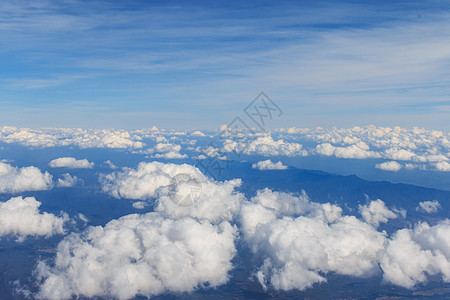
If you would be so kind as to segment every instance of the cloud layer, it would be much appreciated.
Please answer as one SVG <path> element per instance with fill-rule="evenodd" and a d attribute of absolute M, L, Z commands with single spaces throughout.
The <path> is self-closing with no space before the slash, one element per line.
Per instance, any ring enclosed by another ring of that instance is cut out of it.
<path fill-rule="evenodd" d="M 264 132 L 238 132 L 223 136 L 224 140 L 215 146 L 198 147 L 190 149 L 200 153 L 201 158 L 220 156 L 219 152 L 228 153 L 233 152 L 238 154 L 272 156 L 301 156 L 314 155 L 334 157 L 344 159 L 384 159 L 385 162 L 378 163 L 375 167 L 389 171 L 394 171 L 402 169 L 409 170 L 413 169 L 446 172 L 450 171 L 450 133 L 442 131 L 430 130 L 414 127 L 413 129 L 382 127 L 370 125 L 365 127 L 341 128 L 326 129 L 322 128 L 311 129 L 295 127 Z M 194 145 L 198 142 L 195 138 L 214 141 L 214 136 L 221 135 L 223 131 L 203 136 L 193 131 L 161 130 L 156 128 L 134 130 L 136 131 L 116 130 L 55 129 L 34 129 L 3 126 L 0 130 L 0 141 L 8 143 L 17 143 L 32 147 L 76 146 L 82 148 L 104 148 L 127 149 L 135 153 L 150 154 L 155 158 L 168 159 L 181 159 L 188 158 L 188 153 L 180 154 L 181 145 L 174 143 L 178 140 L 180 144 Z"/>

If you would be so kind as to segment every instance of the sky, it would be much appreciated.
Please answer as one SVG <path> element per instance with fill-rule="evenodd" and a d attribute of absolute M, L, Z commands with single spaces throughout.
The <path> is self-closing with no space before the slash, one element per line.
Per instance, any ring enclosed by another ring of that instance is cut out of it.
<path fill-rule="evenodd" d="M 214 129 L 231 122 L 262 91 L 266 92 L 283 111 L 283 117 L 271 123 L 271 127 L 347 127 L 373 124 L 382 126 L 423 127 L 428 129 L 449 130 L 450 120 L 450 4 L 440 1 L 232 1 L 218 3 L 209 1 L 5 1 L 0 2 L 0 125 L 39 127 L 123 128 L 129 129 L 156 127 L 181 129 L 185 128 Z"/>

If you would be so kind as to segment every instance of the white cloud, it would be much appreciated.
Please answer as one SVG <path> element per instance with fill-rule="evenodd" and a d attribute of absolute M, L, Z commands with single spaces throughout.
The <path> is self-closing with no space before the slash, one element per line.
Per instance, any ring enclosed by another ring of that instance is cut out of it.
<path fill-rule="evenodd" d="M 287 193 L 273 191 L 267 188 L 262 190 L 258 190 L 256 196 L 251 198 L 251 203 L 261 205 L 266 209 L 271 210 L 277 216 L 289 215 L 290 216 L 306 215 L 307 214 L 319 218 L 328 222 L 332 222 L 341 216 L 342 210 L 340 207 L 328 203 L 322 204 L 311 202 L 305 191 L 301 191 L 303 192 L 297 196 Z"/>
<path fill-rule="evenodd" d="M 199 156 L 200 157 L 216 157 L 221 155 L 220 150 L 213 146 L 210 145 L 202 147 L 198 147 L 194 150 L 201 153 Z"/>
<path fill-rule="evenodd" d="M 55 168 L 70 168 L 74 169 L 75 168 L 93 168 L 94 164 L 94 163 L 90 162 L 86 159 L 84 159 L 78 160 L 72 157 L 64 157 L 52 160 L 49 164 L 50 167 Z"/>
<path fill-rule="evenodd" d="M 108 168 L 113 169 L 117 169 L 117 166 L 113 164 L 110 160 L 105 161 L 104 163 Z"/>
<path fill-rule="evenodd" d="M 235 192 L 235 189 L 241 185 L 241 179 L 235 179 L 222 182 L 207 180 L 199 181 L 200 185 L 199 193 L 195 196 L 194 204 L 186 207 L 181 207 L 175 204 L 173 200 L 173 196 L 170 192 L 171 187 L 162 187 L 160 191 L 155 210 L 160 212 L 171 218 L 182 218 L 188 216 L 199 219 L 206 219 L 213 223 L 218 223 L 224 220 L 231 221 L 240 209 L 240 205 L 244 198 L 243 194 Z M 184 190 L 180 189 L 181 194 L 187 192 Z M 178 183 L 177 188 L 184 187 Z"/>
<path fill-rule="evenodd" d="M 385 238 L 383 234 L 378 232 L 371 226 L 353 217 L 345 216 L 338 219 L 330 224 L 317 217 L 287 217 L 267 219 L 263 215 L 269 212 L 259 207 L 260 213 L 254 207 L 244 211 L 242 216 L 244 220 L 249 217 L 255 220 L 255 213 L 259 218 L 260 222 L 255 222 L 254 231 L 245 231 L 247 241 L 257 257 L 264 260 L 257 273 L 257 278 L 264 288 L 268 283 L 275 288 L 283 290 L 310 288 L 313 284 L 327 281 L 323 275 L 329 272 L 346 275 L 363 276 L 374 273 L 377 269 L 377 256 L 383 249 Z"/>
<path fill-rule="evenodd" d="M 204 176 L 197 168 L 190 165 L 184 164 L 179 165 L 170 163 L 166 164 L 158 162 L 151 162 L 149 163 L 141 162 L 136 170 L 132 169 L 126 169 L 122 172 L 118 172 L 100 176 L 103 191 L 108 193 L 115 198 L 124 198 L 140 200 L 149 200 L 156 197 L 156 210 L 172 218 L 178 218 L 189 216 L 200 219 L 205 218 L 215 223 L 225 220 L 231 220 L 235 213 L 239 211 L 241 202 L 244 196 L 234 191 L 236 187 L 240 186 L 241 181 L 237 179 L 221 182 L 211 180 Z M 176 176 L 182 174 L 198 182 L 199 188 L 199 194 L 195 196 L 195 202 L 192 206 L 186 207 L 181 207 L 173 202 L 173 188 L 180 188 L 179 183 L 175 181 Z"/>
<path fill-rule="evenodd" d="M 43 173 L 37 168 L 33 166 L 20 168 L 14 167 L 8 164 L 0 162 L 0 193 L 17 193 L 27 191 L 32 191 L 47 190 L 52 188 L 53 184 L 52 180 L 52 176 L 47 172 Z"/>
<path fill-rule="evenodd" d="M 408 161 L 412 160 L 415 156 L 415 153 L 410 150 L 390 148 L 390 149 L 385 150 L 385 157 L 389 159 L 396 160 L 403 160 Z"/>
<path fill-rule="evenodd" d="M 295 156 L 318 155 L 360 159 L 383 158 L 387 160 L 393 160 L 420 163 L 419 169 L 446 171 L 450 170 L 449 160 L 450 134 L 446 132 L 428 130 L 417 128 L 410 130 L 398 127 L 392 128 L 371 126 L 355 127 L 347 129 L 299 128 L 280 129 L 272 132 L 252 134 L 242 133 L 236 140 L 230 139 L 224 141 L 222 151 L 242 153 L 250 155 L 279 156 Z M 110 130 L 60 129 L 35 129 L 8 127 L 0 127 L 0 140 L 9 143 L 18 143 L 29 146 L 36 147 L 77 146 L 81 148 L 105 148 L 128 149 L 134 152 L 153 155 L 153 157 L 167 159 L 176 159 L 187 158 L 186 154 L 180 154 L 181 146 L 173 143 L 176 139 L 185 144 L 196 142 L 188 138 L 194 137 L 193 133 L 180 132 L 172 130 L 164 130 L 156 131 L 149 129 L 144 129 L 132 131 L 120 130 Z M 149 139 L 157 143 L 154 147 L 143 150 L 145 145 L 143 139 Z M 218 150 L 208 149 L 203 155 L 208 156 L 219 155 Z M 405 164 L 405 170 L 411 170 L 411 168 L 412 164 Z M 272 134 L 278 134 L 278 139 L 273 139 Z M 187 137 L 181 141 L 180 136 Z"/>
<path fill-rule="evenodd" d="M 420 170 L 431 169 L 446 171 L 449 161 L 448 150 L 450 145 L 449 141 L 450 137 L 449 133 L 444 132 L 432 131 L 416 128 L 410 130 L 398 127 L 393 128 L 385 127 L 378 127 L 371 125 L 364 127 L 356 127 L 348 129 L 337 128 L 327 129 L 320 128 L 312 129 L 291 128 L 278 130 L 280 133 L 287 134 L 287 138 L 293 138 L 304 143 L 318 143 L 315 147 L 315 151 L 309 151 L 310 154 L 317 154 L 327 156 L 334 156 L 340 158 L 384 158 L 388 160 L 393 160 L 408 161 L 428 164 L 433 167 L 428 169 L 426 165 L 420 165 Z"/>
<path fill-rule="evenodd" d="M 375 158 L 380 157 L 380 154 L 376 152 L 370 151 L 368 147 L 365 143 L 362 143 L 345 147 L 340 147 L 334 146 L 329 143 L 324 143 L 316 146 L 316 153 L 320 155 L 327 156 L 334 156 L 340 158 L 349 158 L 358 159 Z"/>
<path fill-rule="evenodd" d="M 57 234 L 64 234 L 63 224 L 67 219 L 67 214 L 60 217 L 45 212 L 40 214 L 39 210 L 40 202 L 33 197 L 28 197 L 24 198 L 20 197 L 14 197 L 5 202 L 0 202 L 0 236 L 4 236 L 10 234 L 18 236 L 18 241 L 23 241 L 28 236 L 44 236 L 48 237 Z"/>
<path fill-rule="evenodd" d="M 235 141 L 230 139 L 224 140 L 224 151 L 229 152 L 233 152 L 242 153 L 250 155 L 256 154 L 266 156 L 307 156 L 308 152 L 304 150 L 302 145 L 297 143 L 290 143 L 283 140 L 273 140 L 270 134 L 266 134 L 263 136 L 254 136 L 248 141 Z"/>
<path fill-rule="evenodd" d="M 403 229 L 398 231 L 388 243 L 380 261 L 380 265 L 383 271 L 383 277 L 385 281 L 404 287 L 410 288 L 419 283 L 426 281 L 428 275 L 442 275 L 444 282 L 450 282 L 450 221 L 447 219 L 434 226 L 430 226 L 426 223 L 420 223 L 413 230 L 409 229 Z"/>
<path fill-rule="evenodd" d="M 156 152 L 164 153 L 165 152 L 178 152 L 181 150 L 181 146 L 179 145 L 167 143 L 159 143 L 152 149 Z"/>
<path fill-rule="evenodd" d="M 83 181 L 76 176 L 72 176 L 68 173 L 66 173 L 62 175 L 62 178 L 59 178 L 56 183 L 57 186 L 60 187 L 72 187 L 80 183 L 83 183 Z"/>
<path fill-rule="evenodd" d="M 142 151 L 142 150 L 137 153 L 141 153 L 148 154 L 157 153 L 152 156 L 152 157 L 156 158 L 173 159 L 183 159 L 189 157 L 185 154 L 178 153 L 182 148 L 180 145 L 168 143 L 158 143 L 152 148 L 150 148 Z"/>
<path fill-rule="evenodd" d="M 169 151 L 171 152 L 161 153 L 163 154 L 158 153 L 153 156 L 156 158 L 173 159 L 183 159 L 189 157 L 185 154 L 180 154 L 179 152 Z"/>
<path fill-rule="evenodd" d="M 206 135 L 200 131 L 195 131 L 190 134 L 193 136 L 198 136 L 203 137 Z"/>
<path fill-rule="evenodd" d="M 428 213 L 436 213 L 441 207 L 440 203 L 436 200 L 432 200 L 434 201 L 424 201 L 419 203 L 419 207 L 416 208 L 416 210 L 418 210 L 420 209 Z"/>
<path fill-rule="evenodd" d="M 140 141 L 141 137 L 134 135 L 133 137 L 127 130 L 114 130 L 74 129 L 58 128 L 60 129 L 38 129 L 20 128 L 4 126 L 0 128 L 0 140 L 9 143 L 17 143 L 34 147 L 49 147 L 73 145 L 82 148 L 105 148 L 128 149 L 139 149 L 145 145 Z"/>
<path fill-rule="evenodd" d="M 252 164 L 252 168 L 262 170 L 284 170 L 288 168 L 287 166 L 283 165 L 284 164 L 280 161 L 276 162 L 278 163 L 273 163 L 270 159 L 268 160 L 262 161 Z"/>
<path fill-rule="evenodd" d="M 368 277 L 382 271 L 385 282 L 409 288 L 427 279 L 427 275 L 442 275 L 443 281 L 450 282 L 450 220 L 445 220 L 434 226 L 423 223 L 417 224 L 414 230 L 402 229 L 393 234 L 392 238 L 388 237 L 385 231 L 380 232 L 375 229 L 378 224 L 396 216 L 392 211 L 388 210 L 380 199 L 360 208 L 366 222 L 351 216 L 341 216 L 342 210 L 336 206 L 311 202 L 305 194 L 298 197 L 265 189 L 252 198 L 250 202 L 242 205 L 240 220 L 240 228 L 244 235 L 245 240 L 254 254 L 254 261 L 261 264 L 254 275 L 263 287 L 271 286 L 279 290 L 306 289 L 316 283 L 326 282 L 326 274 L 330 272 L 343 275 Z"/>
<path fill-rule="evenodd" d="M 91 227 L 81 234 L 73 234 L 64 239 L 58 246 L 55 266 L 50 266 L 43 262 L 39 263 L 36 270 L 37 278 L 42 282 L 38 298 L 43 299 L 70 299 L 75 296 L 127 299 L 140 295 L 148 297 L 166 292 L 189 292 L 200 286 L 214 287 L 227 283 L 228 273 L 232 268 L 231 260 L 236 252 L 234 241 L 238 230 L 227 222 L 214 226 L 205 220 L 197 221 L 191 218 L 173 220 L 162 217 L 158 212 L 141 215 L 129 215 L 110 222 L 104 226 Z"/>
<path fill-rule="evenodd" d="M 441 161 L 443 162 L 439 162 L 435 164 L 436 169 L 439 171 L 446 172 L 450 172 L 450 163 L 449 163 L 445 161 Z"/>
<path fill-rule="evenodd" d="M 132 206 L 136 209 L 144 209 L 148 204 L 146 202 L 142 201 L 135 201 L 137 202 L 133 202 Z"/>
<path fill-rule="evenodd" d="M 363 206 L 359 205 L 359 210 L 362 216 L 364 221 L 377 227 L 378 227 L 380 223 L 386 223 L 390 219 L 397 218 L 397 215 L 392 211 L 387 208 L 382 200 L 378 199 L 372 201 L 368 204 Z"/>
<path fill-rule="evenodd" d="M 163 186 L 168 186 L 171 184 L 172 178 L 179 174 L 187 174 L 202 181 L 206 180 L 205 176 L 196 168 L 187 164 L 178 165 L 170 163 L 166 164 L 158 162 L 151 162 L 149 163 L 141 162 L 136 169 L 130 169 L 126 168 L 121 172 L 116 172 L 109 174 L 102 174 L 99 179 L 102 185 L 103 191 L 108 193 L 115 198 L 122 198 L 146 200 L 147 199 L 156 197 L 156 191 Z"/>
<path fill-rule="evenodd" d="M 398 162 L 394 161 L 388 161 L 390 162 L 385 162 L 378 164 L 376 164 L 375 168 L 380 169 L 386 171 L 391 171 L 396 172 L 400 170 L 401 170 L 402 167 Z"/>

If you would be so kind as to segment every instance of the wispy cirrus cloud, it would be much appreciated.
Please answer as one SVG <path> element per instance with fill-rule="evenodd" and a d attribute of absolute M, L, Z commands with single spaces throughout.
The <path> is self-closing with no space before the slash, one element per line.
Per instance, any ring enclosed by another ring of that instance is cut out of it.
<path fill-rule="evenodd" d="M 450 41 L 448 13 L 434 2 L 411 4 L 383 3 L 376 7 L 369 3 L 327 2 L 312 4 L 267 3 L 259 6 L 234 2 L 226 6 L 210 3 L 158 5 L 152 3 L 122 2 L 82 2 L 58 3 L 40 1 L 27 4 L 6 1 L 0 5 L 0 40 L 5 46 L 2 51 L 7 72 L 0 73 L 0 81 L 5 89 L 5 99 L 18 97 L 15 88 L 48 90 L 62 101 L 87 98 L 99 105 L 108 104 L 112 111 L 120 114 L 146 111 L 175 112 L 183 109 L 194 119 L 210 114 L 221 116 L 225 108 L 230 115 L 237 111 L 262 88 L 273 93 L 293 115 L 284 119 L 285 125 L 305 126 L 309 122 L 328 122 L 332 118 L 338 126 L 349 126 L 349 116 L 363 117 L 371 122 L 396 118 L 402 125 L 417 120 L 417 109 L 405 110 L 405 105 L 423 105 L 421 122 L 433 122 L 429 116 L 436 115 L 445 123 L 447 111 L 432 104 L 447 105 L 449 67 L 450 50 L 446 46 Z M 20 106 L 33 99 L 48 97 L 48 93 L 25 92 L 19 94 Z M 217 127 L 216 118 L 211 118 L 208 126 Z M 113 124 L 113 115 L 103 116 Z M 161 114 L 157 117 L 163 122 L 167 117 Z"/>

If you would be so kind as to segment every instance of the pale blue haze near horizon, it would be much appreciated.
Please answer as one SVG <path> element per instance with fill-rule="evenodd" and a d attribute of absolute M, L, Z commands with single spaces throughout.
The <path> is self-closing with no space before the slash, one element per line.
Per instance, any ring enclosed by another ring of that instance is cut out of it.
<path fill-rule="evenodd" d="M 224 2 L 190 1 L 7 1 L 0 2 L 0 125 L 35 127 L 136 128 L 144 127 L 217 129 L 220 125 L 229 123 L 262 90 L 272 97 L 286 114 L 271 123 L 271 127 L 347 127 L 374 124 L 380 126 L 424 127 L 428 129 L 449 130 L 450 100 L 450 3 L 443 1 L 231 1 Z"/>

